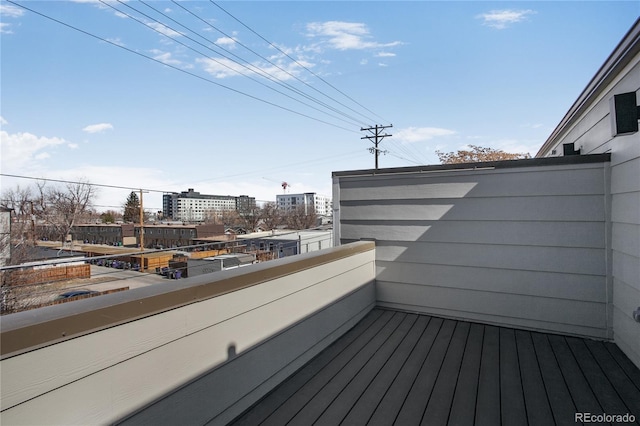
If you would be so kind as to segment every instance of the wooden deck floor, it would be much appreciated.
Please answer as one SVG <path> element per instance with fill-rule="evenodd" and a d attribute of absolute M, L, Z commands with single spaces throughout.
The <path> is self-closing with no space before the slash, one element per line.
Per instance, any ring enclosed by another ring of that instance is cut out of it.
<path fill-rule="evenodd" d="M 403 425 L 576 425 L 575 413 L 610 414 L 633 414 L 638 423 L 640 416 L 640 372 L 615 344 L 577 338 L 524 331 L 374 308 L 360 323 L 235 421 L 235 425 Z"/>

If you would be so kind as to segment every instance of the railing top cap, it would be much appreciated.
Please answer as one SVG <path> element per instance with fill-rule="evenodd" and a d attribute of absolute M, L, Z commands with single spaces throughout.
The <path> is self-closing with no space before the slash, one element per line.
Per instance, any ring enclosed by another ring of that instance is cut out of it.
<path fill-rule="evenodd" d="M 95 331 L 122 324 L 183 306 L 239 290 L 374 249 L 376 243 L 369 241 L 362 241 L 322 250 L 256 264 L 243 268 L 224 271 L 135 289 L 117 293 L 6 315 L 0 318 L 1 326 L 0 357 L 5 358 Z"/>

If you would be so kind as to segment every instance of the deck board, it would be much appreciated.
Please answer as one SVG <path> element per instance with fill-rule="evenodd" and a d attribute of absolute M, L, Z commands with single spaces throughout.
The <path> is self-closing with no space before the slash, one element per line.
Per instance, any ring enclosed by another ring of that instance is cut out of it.
<path fill-rule="evenodd" d="M 514 329 L 500 328 L 500 379 L 501 423 L 508 426 L 511 425 L 518 426 L 527 424 L 526 410 L 520 372 L 520 361 L 518 357 L 517 348 Z"/>
<path fill-rule="evenodd" d="M 272 392 L 262 399 L 261 403 L 241 417 L 235 420 L 235 425 L 240 426 L 253 425 L 262 423 L 281 406 L 297 393 L 301 386 L 309 381 L 320 371 L 325 367 L 337 356 L 348 347 L 356 342 L 360 336 L 369 330 L 371 325 L 375 323 L 384 312 L 380 310 L 375 310 L 363 318 L 363 319 L 344 335 L 285 381 L 278 388 L 278 392 Z"/>
<path fill-rule="evenodd" d="M 575 412 L 618 414 L 629 413 L 640 419 L 640 372 L 616 346 L 610 343 L 472 323 L 376 308 L 347 333 L 234 421 L 233 425 L 394 425 L 426 424 L 431 425 L 575 425 Z"/>
<path fill-rule="evenodd" d="M 342 387 L 340 393 L 332 402 L 317 420 L 319 424 L 338 424 L 342 422 L 380 370 L 382 370 L 395 350 L 408 333 L 416 319 L 416 315 L 406 315 L 400 324 L 373 355 L 368 359 L 363 367 L 347 385 Z"/>
<path fill-rule="evenodd" d="M 369 420 L 369 424 L 374 425 L 388 425 L 394 423 L 402 405 L 413 384 L 424 361 L 432 347 L 436 337 L 444 321 L 439 318 L 432 318 L 426 328 L 414 350 L 405 364 L 400 371 Z"/>
<path fill-rule="evenodd" d="M 627 375 L 637 388 L 640 389 L 640 371 L 622 351 L 617 345 L 609 343 L 605 345 L 611 355 L 616 361 L 620 367 L 624 370 Z"/>
<path fill-rule="evenodd" d="M 521 375 L 526 411 L 529 424 L 553 424 L 554 421 L 543 381 L 537 356 L 534 347 L 530 332 L 520 330 L 516 330 L 516 339 Z"/>
<path fill-rule="evenodd" d="M 604 413 L 616 414 L 629 412 L 626 407 L 617 394 L 615 390 L 587 348 L 584 340 L 572 337 L 566 339 L 586 379 L 603 409 Z"/>
<path fill-rule="evenodd" d="M 468 337 L 465 348 L 462 362 L 457 384 L 448 421 L 448 425 L 465 426 L 470 426 L 474 425 L 475 419 L 475 411 L 477 396 L 481 354 L 484 335 L 484 326 L 477 324 L 471 324 Z"/>
<path fill-rule="evenodd" d="M 396 331 L 402 320 L 403 315 L 396 313 L 374 337 L 335 375 L 328 380 L 312 400 L 309 400 L 292 419 L 289 424 L 303 426 L 315 423 L 322 414 L 337 397 L 340 393 L 361 371 L 366 364 L 368 360 L 378 352 L 388 338 Z"/>
<path fill-rule="evenodd" d="M 601 368 L 607 379 L 611 384 L 615 391 L 629 411 L 640 412 L 640 390 L 625 373 L 624 371 L 613 358 L 607 350 L 604 342 L 590 341 L 585 342 L 591 353 Z"/>
<path fill-rule="evenodd" d="M 598 401 L 593 393 L 569 347 L 564 337 L 555 335 L 549 335 L 548 338 L 559 365 L 564 379 L 572 399 L 576 407 L 576 412 L 581 412 L 602 413 L 603 411 Z"/>
<path fill-rule="evenodd" d="M 422 425 L 446 425 L 448 420 L 451 406 L 456 387 L 470 326 L 470 323 L 462 322 L 458 322 L 456 326 L 441 368 L 438 374 L 431 397 L 429 399 L 422 421 Z"/>
<path fill-rule="evenodd" d="M 418 316 L 414 324 L 387 363 L 381 370 L 363 393 L 344 419 L 344 424 L 355 426 L 369 424 L 370 418 L 398 374 L 407 361 L 427 326 L 429 322 L 429 317 L 423 316 Z"/>
<path fill-rule="evenodd" d="M 406 425 L 411 424 L 416 421 L 421 421 L 435 384 L 456 326 L 456 322 L 451 320 L 445 320 L 436 338 L 431 350 L 425 359 L 409 393 L 406 398 L 395 422 L 400 425 Z"/>
<path fill-rule="evenodd" d="M 547 335 L 540 333 L 532 333 L 532 337 L 535 349 L 538 359 L 541 373 L 545 387 L 546 394 L 550 405 L 555 424 L 563 426 L 575 425 L 574 416 L 576 412 L 576 408 L 566 384 Z"/>
<path fill-rule="evenodd" d="M 292 396 L 288 399 L 263 422 L 263 424 L 278 426 L 288 423 L 322 388 L 330 378 L 336 375 L 353 357 L 357 355 L 360 351 L 383 327 L 393 315 L 393 312 L 386 311 L 363 333 L 358 337 L 354 343 L 348 346 L 325 367 L 316 374 L 308 381 L 300 384 L 300 386 Z"/>
<path fill-rule="evenodd" d="M 476 406 L 476 415 L 475 424 L 479 426 L 488 426 L 500 424 L 500 377 L 499 328 L 488 325 L 485 329 L 485 335 L 483 343 L 481 365 L 479 375 L 478 392 Z"/>

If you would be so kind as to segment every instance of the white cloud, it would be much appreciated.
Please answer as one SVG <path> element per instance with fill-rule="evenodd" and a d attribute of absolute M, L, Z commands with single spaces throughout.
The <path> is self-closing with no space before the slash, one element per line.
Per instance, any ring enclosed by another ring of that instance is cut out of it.
<path fill-rule="evenodd" d="M 126 46 L 124 42 L 119 38 L 106 38 L 106 40 L 116 45 L 124 47 L 125 46 Z"/>
<path fill-rule="evenodd" d="M 275 61 L 276 65 L 269 63 L 254 63 L 250 68 L 260 76 L 267 74 L 282 81 L 293 79 L 293 76 L 299 75 L 303 66 L 309 69 L 315 65 L 299 59 L 297 63 L 287 62 L 281 62 Z M 212 58 L 197 58 L 196 62 L 202 64 L 205 70 L 215 78 L 222 79 L 234 76 L 244 75 L 250 72 L 247 68 L 231 60 L 224 58 L 210 59 Z M 254 71 L 257 69 L 262 72 Z"/>
<path fill-rule="evenodd" d="M 50 154 L 47 152 L 43 152 L 35 155 L 34 158 L 37 160 L 43 160 L 49 158 L 50 158 Z"/>
<path fill-rule="evenodd" d="M 388 67 L 388 64 L 384 63 L 378 63 L 378 66 L 381 67 Z"/>
<path fill-rule="evenodd" d="M 0 125 L 7 125 L 8 123 L 1 115 L 0 118 Z"/>
<path fill-rule="evenodd" d="M 74 3 L 90 4 L 100 9 L 107 10 L 113 12 L 115 16 L 122 18 L 129 18 L 126 14 L 114 9 L 115 7 L 119 5 L 119 0 L 69 0 Z M 113 5 L 113 8 L 108 5 L 109 3 Z M 127 0 L 123 0 L 126 2 Z"/>
<path fill-rule="evenodd" d="M 377 57 L 395 57 L 396 55 L 395 53 L 387 52 L 380 52 L 375 55 Z"/>
<path fill-rule="evenodd" d="M 8 17 L 14 17 L 12 18 L 20 17 L 24 15 L 24 11 L 22 8 L 7 4 L 2 3 L 1 5 L 0 3 L 0 15 Z"/>
<path fill-rule="evenodd" d="M 228 48 L 234 48 L 236 44 L 236 40 L 230 37 L 220 37 L 222 38 L 218 38 L 215 42 L 217 45 L 224 46 Z"/>
<path fill-rule="evenodd" d="M 359 50 L 376 48 L 391 47 L 403 44 L 397 41 L 386 43 L 381 43 L 371 40 L 370 32 L 366 24 L 362 23 L 335 21 L 328 21 L 326 22 L 315 22 L 307 24 L 308 36 L 312 38 L 319 38 L 323 39 L 324 44 L 336 50 Z"/>
<path fill-rule="evenodd" d="M 100 124 L 96 124 L 85 126 L 82 130 L 88 133 L 97 133 L 113 129 L 113 125 L 109 123 L 98 123 Z"/>
<path fill-rule="evenodd" d="M 181 34 L 174 30 L 158 22 L 148 22 L 147 25 L 161 34 L 172 38 L 181 36 Z"/>
<path fill-rule="evenodd" d="M 4 18 L 18 18 L 24 15 L 24 10 L 21 8 L 10 4 L 0 3 L 0 16 Z M 0 34 L 14 34 L 12 29 L 13 24 L 6 22 L 0 22 Z"/>
<path fill-rule="evenodd" d="M 164 52 L 158 49 L 154 49 L 150 52 L 154 55 L 153 58 L 154 59 L 166 64 L 171 65 L 178 66 L 182 64 L 183 63 L 179 60 L 172 58 L 172 54 L 169 52 Z"/>
<path fill-rule="evenodd" d="M 433 138 L 453 135 L 457 133 L 452 130 L 442 128 L 426 127 L 408 127 L 410 128 L 401 129 L 393 133 L 394 139 L 406 143 L 411 143 L 424 141 L 433 139 Z"/>
<path fill-rule="evenodd" d="M 208 58 L 197 58 L 195 62 L 202 64 L 206 72 L 207 72 L 216 78 L 221 79 L 233 76 L 241 75 L 244 69 L 242 66 L 235 62 L 225 58 L 219 58 L 215 60 Z"/>
<path fill-rule="evenodd" d="M 69 143 L 67 146 L 71 149 L 78 149 L 79 147 L 80 146 L 76 143 Z"/>
<path fill-rule="evenodd" d="M 39 137 L 30 133 L 21 133 L 11 134 L 5 131 L 0 131 L 0 143 L 2 155 L 1 162 L 1 169 L 5 172 L 17 172 L 37 167 L 37 162 L 50 156 L 48 149 L 54 149 L 58 146 L 68 144 L 64 139 L 55 137 L 51 138 L 47 137 Z"/>
<path fill-rule="evenodd" d="M 525 20 L 527 16 L 537 13 L 534 11 L 529 9 L 527 10 L 495 10 L 475 16 L 478 19 L 482 19 L 484 25 L 497 29 L 502 29 L 506 28 L 510 25 Z"/>
<path fill-rule="evenodd" d="M 1 22 L 0 23 L 0 34 L 13 34 L 13 31 L 10 29 L 11 25 L 12 24 Z"/>

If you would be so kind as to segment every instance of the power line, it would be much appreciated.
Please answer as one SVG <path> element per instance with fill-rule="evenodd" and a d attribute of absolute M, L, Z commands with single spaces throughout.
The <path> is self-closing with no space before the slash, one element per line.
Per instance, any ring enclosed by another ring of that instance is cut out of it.
<path fill-rule="evenodd" d="M 76 184 L 101 187 L 117 189 L 122 189 L 138 191 L 141 190 L 151 192 L 157 192 L 161 193 L 166 191 L 155 190 L 149 189 L 128 187 L 111 185 L 103 184 L 98 184 L 86 182 L 78 181 L 74 181 L 58 179 L 45 178 L 41 178 L 29 176 L 0 173 L 0 176 L 18 178 L 32 180 L 56 182 L 61 183 Z"/>
<path fill-rule="evenodd" d="M 361 116 L 370 122 L 374 120 L 348 106 L 313 86 L 259 54 L 238 41 L 237 43 L 246 49 L 275 66 L 279 69 L 291 76 L 313 90 Z M 284 55 L 294 63 L 316 77 L 322 79 L 316 74 L 303 64 L 288 54 L 244 23 L 224 9 L 215 2 L 211 1 L 212 5 L 213 4 L 232 18 L 246 28 L 252 33 L 264 41 L 270 46 L 274 48 Z M 347 95 L 341 92 L 327 82 L 324 82 L 357 104 L 358 103 Z M 229 35 L 209 24 L 215 29 L 219 31 L 225 36 L 230 37 Z M 180 6 L 175 0 L 171 1 Z M 362 107 L 366 109 L 363 105 L 358 104 Z M 362 124 L 364 122 L 358 121 Z"/>
<path fill-rule="evenodd" d="M 351 157 L 355 154 L 359 153 L 363 150 L 359 149 L 347 153 L 331 156 L 312 159 L 306 161 L 302 161 L 291 164 L 286 164 L 278 166 L 270 167 L 266 171 L 271 171 L 283 169 L 295 170 L 296 166 L 308 165 L 312 163 L 318 163 L 325 162 L 342 157 Z M 231 175 L 227 175 L 219 177 L 204 179 L 202 180 L 192 179 L 199 182 L 209 182 L 213 181 L 233 178 L 242 176 L 264 174 L 266 170 L 262 169 L 259 171 L 250 171 Z M 167 185 L 183 185 L 186 183 L 174 183 L 176 182 Z"/>
<path fill-rule="evenodd" d="M 256 66 L 225 48 L 201 35 L 158 10 L 149 5 L 143 1 L 140 2 L 170 20 L 185 28 L 207 41 L 217 46 L 229 54 L 241 60 L 250 66 L 253 72 L 258 73 L 275 82 L 280 85 L 341 115 L 350 119 L 359 124 L 363 123 L 360 120 L 345 113 L 287 83 L 275 76 Z M 219 32 L 250 52 L 272 65 L 284 73 L 332 100 L 366 118 L 365 116 L 323 93 L 295 75 L 234 38 L 188 9 L 177 2 L 173 1 L 173 3 L 211 28 Z M 224 57 L 242 66 L 243 65 L 234 60 L 222 55 Z"/>
<path fill-rule="evenodd" d="M 406 160 L 420 165 L 425 163 L 421 156 L 414 150 L 409 149 L 404 145 L 395 141 L 391 140 L 390 139 L 389 144 L 391 148 L 409 158 L 403 158 Z"/>
<path fill-rule="evenodd" d="M 377 114 L 364 106 L 354 99 L 333 85 L 311 70 L 303 64 L 299 63 L 298 61 L 282 50 L 279 47 L 262 36 L 241 21 L 214 1 L 212 0 L 208 0 L 213 4 L 228 15 L 271 46 L 276 49 L 287 57 L 295 63 L 303 68 L 311 74 L 327 85 L 353 102 L 363 108 L 370 113 L 383 120 L 389 122 Z M 366 118 L 364 115 L 360 114 L 361 115 Z M 173 0 L 175 4 L 175 0 Z"/>
<path fill-rule="evenodd" d="M 395 157 L 406 161 L 417 165 L 422 165 L 422 163 L 406 158 L 398 155 L 392 152 L 387 150 L 386 152 L 390 155 Z"/>
<path fill-rule="evenodd" d="M 220 55 L 236 64 L 253 73 L 261 75 L 270 81 L 320 104 L 326 108 L 353 120 L 354 121 L 350 122 L 306 103 L 272 87 L 248 75 L 243 73 L 216 59 L 197 50 L 176 38 L 166 34 L 159 30 L 148 25 L 148 24 L 102 0 L 98 0 L 103 4 L 141 24 L 142 25 L 168 38 L 192 51 L 204 56 L 235 73 L 238 73 L 256 83 L 292 100 L 331 117 L 349 124 L 360 124 L 356 119 L 345 114 L 334 108 L 311 97 L 287 84 L 282 82 L 265 71 L 248 63 L 248 62 L 220 46 L 216 43 L 200 35 L 191 29 L 160 12 L 143 2 L 142 3 L 195 34 L 218 47 L 228 53 L 242 60 L 251 66 L 251 68 L 203 44 L 183 33 L 153 18 L 130 5 L 117 0 L 119 3 L 136 12 L 189 40 L 215 53 Z"/>
<path fill-rule="evenodd" d="M 109 40 L 101 37 L 79 28 L 42 13 L 11 0 L 6 0 L 7 2 L 64 26 L 101 41 L 154 62 L 173 69 L 203 81 L 217 86 L 249 98 L 277 108 L 309 119 L 353 133 L 358 133 L 355 131 L 326 121 L 277 104 L 228 86 L 219 83 L 168 63 L 163 62 L 157 59 L 131 49 Z"/>
<path fill-rule="evenodd" d="M 177 191 L 171 190 L 166 190 L 121 186 L 88 182 L 38 177 L 12 174 L 0 173 L 0 176 L 37 181 L 62 183 L 69 184 L 82 184 L 90 186 L 101 187 L 113 189 L 121 189 L 135 191 L 141 191 L 159 193 L 172 193 Z M 361 151 L 357 150 L 346 153 L 322 158 L 317 158 L 292 164 L 285 164 L 280 166 L 272 167 L 266 170 L 275 170 L 287 168 L 294 166 L 306 165 L 313 163 L 328 161 L 336 158 L 350 156 Z M 194 179 L 200 182 L 207 182 L 220 179 L 227 179 L 242 176 L 264 174 L 265 170 L 263 169 L 259 171 L 253 171 L 224 176 L 217 178 L 213 178 L 202 180 Z M 187 184 L 186 183 L 172 183 L 166 185 L 170 186 L 177 186 Z M 266 200 L 255 200 L 258 201 L 268 201 Z M 105 207 L 115 207 L 113 206 L 102 206 Z"/>

